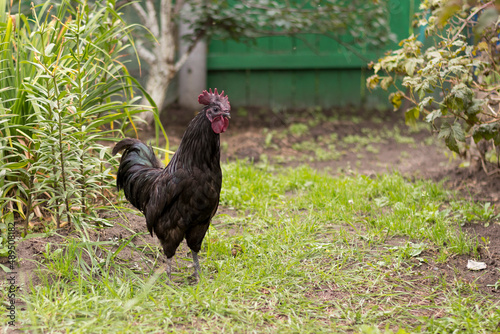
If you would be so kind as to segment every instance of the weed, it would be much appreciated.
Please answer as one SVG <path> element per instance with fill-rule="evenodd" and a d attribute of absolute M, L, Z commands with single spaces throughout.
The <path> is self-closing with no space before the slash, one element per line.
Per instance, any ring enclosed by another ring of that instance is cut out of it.
<path fill-rule="evenodd" d="M 309 131 L 309 127 L 306 125 L 302 123 L 296 123 L 291 125 L 290 124 L 289 130 L 292 135 L 299 137 L 304 135 L 308 133 Z"/>
<path fill-rule="evenodd" d="M 344 137 L 343 136 L 342 140 L 344 143 L 349 144 L 356 144 L 367 145 L 371 143 L 372 143 L 368 137 L 357 135 L 348 135 Z"/>
<path fill-rule="evenodd" d="M 365 147 L 366 151 L 374 154 L 378 154 L 380 151 L 380 149 L 370 144 Z"/>

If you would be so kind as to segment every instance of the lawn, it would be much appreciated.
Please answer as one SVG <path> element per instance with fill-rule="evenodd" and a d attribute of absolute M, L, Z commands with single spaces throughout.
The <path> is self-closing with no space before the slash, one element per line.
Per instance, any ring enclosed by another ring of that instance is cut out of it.
<path fill-rule="evenodd" d="M 491 210 L 485 210 L 484 204 L 467 201 L 440 183 L 416 180 L 412 182 L 397 173 L 367 176 L 351 172 L 333 176 L 304 165 L 299 167 L 280 167 L 263 162 L 254 164 L 244 160 L 223 164 L 224 181 L 219 212 L 214 219 L 201 251 L 202 279 L 195 285 L 190 278 L 193 269 L 184 243 L 175 258 L 173 283 L 169 284 L 157 242 L 143 230 L 129 229 L 131 222 L 142 219 L 132 214 L 124 215 L 116 223 L 124 233 L 117 238 L 104 231 L 74 231 L 63 237 L 52 235 L 42 249 L 29 283 L 21 286 L 16 328 L 32 332 L 113 333 L 224 332 L 246 333 L 251 332 L 346 332 L 377 333 L 446 332 L 491 333 L 497 331 L 500 317 L 497 283 L 490 286 L 478 283 L 485 273 L 465 270 L 466 259 L 478 259 L 482 249 L 488 248 L 488 242 L 465 232 L 460 226 L 472 220 L 484 222 L 492 219 Z"/>

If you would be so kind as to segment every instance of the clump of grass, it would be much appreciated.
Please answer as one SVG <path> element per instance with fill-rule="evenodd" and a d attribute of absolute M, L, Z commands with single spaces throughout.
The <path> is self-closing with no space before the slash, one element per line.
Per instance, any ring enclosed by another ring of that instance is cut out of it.
<path fill-rule="evenodd" d="M 304 135 L 308 133 L 309 132 L 309 128 L 306 124 L 300 123 L 295 123 L 291 125 L 290 124 L 289 130 L 292 135 L 299 137 Z"/>

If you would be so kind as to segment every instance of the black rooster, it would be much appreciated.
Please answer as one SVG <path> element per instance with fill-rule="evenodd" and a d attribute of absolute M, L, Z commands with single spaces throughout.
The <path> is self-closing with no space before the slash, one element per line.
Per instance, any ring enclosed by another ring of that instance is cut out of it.
<path fill-rule="evenodd" d="M 167 273 L 171 279 L 171 260 L 184 237 L 191 251 L 195 269 L 194 276 L 198 281 L 201 269 L 197 255 L 212 218 L 217 211 L 222 181 L 222 174 L 220 166 L 220 134 L 227 129 L 230 117 L 230 104 L 223 91 L 219 96 L 216 88 L 213 94 L 210 88 L 210 92 L 204 91 L 198 98 L 198 102 L 205 106 L 189 124 L 182 138 L 180 146 L 166 167 L 162 168 L 150 147 L 135 139 L 125 139 L 116 144 L 112 153 L 116 154 L 124 149 L 117 175 L 117 190 L 123 189 L 127 200 L 145 215 L 148 230 L 153 236 L 153 231 L 160 241 L 167 259 Z"/>

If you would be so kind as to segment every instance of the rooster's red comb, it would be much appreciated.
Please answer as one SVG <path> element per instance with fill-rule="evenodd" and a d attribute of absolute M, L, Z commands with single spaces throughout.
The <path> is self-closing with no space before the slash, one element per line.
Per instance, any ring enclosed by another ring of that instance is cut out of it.
<path fill-rule="evenodd" d="M 216 87 L 213 93 L 211 88 L 210 87 L 209 92 L 205 89 L 198 97 L 198 101 L 200 104 L 207 105 L 217 102 L 221 103 L 224 108 L 228 110 L 230 109 L 230 104 L 228 98 L 228 96 L 224 96 L 224 91 L 222 91 L 219 95 Z"/>

